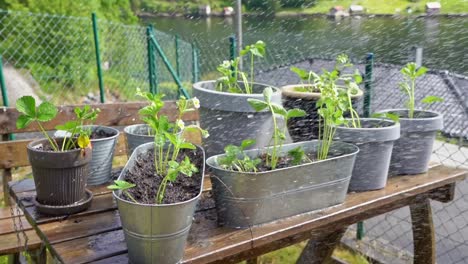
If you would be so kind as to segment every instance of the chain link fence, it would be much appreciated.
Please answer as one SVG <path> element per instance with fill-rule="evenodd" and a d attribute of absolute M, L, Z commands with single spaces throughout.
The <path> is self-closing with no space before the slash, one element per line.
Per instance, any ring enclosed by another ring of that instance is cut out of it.
<path fill-rule="evenodd" d="M 16 99 L 25 94 L 32 94 L 41 99 L 59 103 L 87 103 L 99 101 L 99 76 L 103 81 L 106 101 L 118 101 L 135 100 L 135 91 L 138 87 L 143 90 L 149 90 L 148 73 L 148 56 L 146 27 L 137 25 L 129 25 L 98 19 L 96 24 L 102 72 L 101 77 L 97 69 L 96 53 L 91 15 L 87 18 L 0 10 L 0 53 L 3 58 L 4 70 L 10 103 L 14 103 Z M 179 38 L 176 45 L 175 37 L 157 30 L 155 35 L 172 66 L 179 65 L 179 77 L 185 83 L 191 83 L 193 66 L 192 45 Z M 173 78 L 162 63 L 160 56 L 156 56 L 157 73 L 160 90 L 173 99 L 177 94 L 177 88 L 173 83 Z"/>

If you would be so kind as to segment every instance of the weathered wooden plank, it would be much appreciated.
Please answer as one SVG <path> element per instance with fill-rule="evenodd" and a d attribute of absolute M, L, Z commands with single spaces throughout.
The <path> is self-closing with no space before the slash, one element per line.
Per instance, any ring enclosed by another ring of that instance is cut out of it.
<path fill-rule="evenodd" d="M 449 183 L 463 179 L 466 175 L 465 171 L 440 166 L 432 169 L 429 173 L 411 176 L 394 177 L 390 179 L 386 189 L 378 191 L 349 194 L 344 204 L 319 211 L 303 214 L 267 224 L 254 227 L 250 230 L 240 230 L 236 232 L 211 236 L 209 242 L 205 241 L 199 244 L 193 242 L 186 252 L 186 263 L 207 263 L 217 261 L 222 257 L 226 258 L 264 247 L 268 248 L 268 244 L 277 242 L 292 237 L 296 238 L 304 235 L 303 239 L 308 239 L 307 235 L 312 230 L 324 230 L 337 229 L 351 224 L 413 203 L 417 195 L 426 193 L 433 189 L 439 188 Z M 223 252 L 222 256 L 211 252 Z M 331 227 L 326 227 L 331 223 L 335 225 Z"/>
<path fill-rule="evenodd" d="M 128 264 L 128 255 L 126 254 L 122 254 L 112 257 L 103 259 L 95 261 L 88 262 L 88 263 L 99 264 Z"/>
<path fill-rule="evenodd" d="M 324 234 L 324 236 L 319 238 L 320 239 L 309 240 L 296 263 L 297 264 L 318 264 L 327 263 L 331 261 L 333 252 L 336 246 L 340 241 L 346 231 L 346 228 L 328 234 Z"/>
<path fill-rule="evenodd" d="M 20 252 L 18 251 L 23 251 L 24 244 L 18 243 L 18 241 L 16 233 L 8 233 L 10 234 L 0 235 L 0 255 L 9 254 L 14 254 Z M 29 229 L 31 230 L 26 230 L 25 233 L 28 239 L 28 250 L 34 250 L 40 248 L 41 244 L 42 243 L 35 230 Z M 19 236 L 22 237 L 22 235 Z"/>
<path fill-rule="evenodd" d="M 118 230 L 73 240 L 58 244 L 53 246 L 54 250 L 59 253 L 60 259 L 64 264 L 76 264 L 87 263 L 91 261 L 108 258 L 126 253 L 127 249 L 123 232 L 122 230 Z"/>
<path fill-rule="evenodd" d="M 436 264 L 436 244 L 433 220 L 432 217 L 432 211 L 429 199 L 422 199 L 424 200 L 419 200 L 414 203 L 410 205 L 410 210 L 412 222 L 412 226 L 414 249 L 414 264 Z"/>
<path fill-rule="evenodd" d="M 141 123 L 138 116 L 138 110 L 145 106 L 146 102 L 128 102 L 124 103 L 92 104 L 90 107 L 102 109 L 95 123 L 96 124 L 110 126 L 123 126 Z M 0 134 L 17 133 L 40 131 L 36 124 L 32 124 L 27 128 L 20 130 L 16 129 L 16 120 L 20 113 L 15 108 L 9 107 L 0 108 Z M 57 116 L 53 121 L 42 124 L 46 130 L 54 130 L 56 126 L 70 120 L 74 119 L 75 115 L 73 110 L 77 106 L 81 107 L 84 105 L 69 105 L 65 106 L 59 106 L 59 112 Z M 167 101 L 160 113 L 162 115 L 167 115 L 172 122 L 176 119 L 178 114 L 176 105 L 174 101 Z M 185 114 L 183 118 L 186 121 L 195 121 L 199 120 L 198 111 L 194 111 Z"/>
<path fill-rule="evenodd" d="M 0 220 L 11 218 L 14 216 L 23 215 L 23 211 L 21 209 L 17 210 L 13 204 L 13 209 L 12 211 L 10 206 L 6 207 L 4 207 L 0 208 Z"/>
<path fill-rule="evenodd" d="M 462 179 L 467 175 L 465 171 L 440 166 L 432 169 L 426 174 L 396 177 L 389 179 L 387 188 L 379 191 L 349 194 L 344 204 L 335 207 L 296 216 L 244 230 L 238 230 L 221 227 L 217 227 L 215 210 L 210 210 L 197 213 L 188 241 L 184 263 L 229 263 L 239 260 L 245 259 L 307 239 L 324 231 L 332 232 L 350 224 L 415 202 L 418 197 L 428 197 L 434 194 L 433 189 L 440 189 L 446 191 L 443 186 Z M 71 218 L 60 222 L 54 222 L 38 226 L 52 243 L 65 242 L 119 229 L 120 223 L 116 211 L 100 213 L 84 217 Z"/>
<path fill-rule="evenodd" d="M 23 230 L 29 230 L 33 228 L 31 226 L 24 216 L 19 217 L 21 218 L 15 218 L 13 222 L 13 218 L 9 218 L 0 220 L 0 232 L 2 235 L 6 234 L 15 233 L 15 224 L 13 223 L 16 223 L 16 228 L 20 229 L 19 222 L 20 221 L 21 221 L 23 228 Z"/>

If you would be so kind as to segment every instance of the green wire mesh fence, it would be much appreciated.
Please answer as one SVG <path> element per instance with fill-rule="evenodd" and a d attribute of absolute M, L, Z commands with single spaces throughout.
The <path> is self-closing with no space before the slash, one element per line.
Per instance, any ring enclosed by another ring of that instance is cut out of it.
<path fill-rule="evenodd" d="M 96 66 L 96 55 L 91 14 L 89 18 L 42 14 L 16 11 L 0 11 L 0 52 L 3 57 L 4 69 L 10 102 L 14 103 L 22 94 L 33 94 L 39 98 L 57 103 L 86 103 L 99 101 L 99 77 L 103 79 L 103 89 L 107 101 L 118 101 L 135 100 L 135 91 L 138 87 L 143 90 L 149 89 L 148 74 L 148 57 L 146 27 L 137 25 L 126 25 L 97 18 L 97 27 L 102 75 L 100 76 Z M 193 67 L 192 45 L 179 37 L 176 50 L 175 36 L 158 31 L 154 32 L 172 66 L 179 65 L 179 76 L 183 83 L 191 83 Z M 161 92 L 166 94 L 168 98 L 176 98 L 177 88 L 170 73 L 164 66 L 160 57 L 156 56 L 157 77 Z M 18 84 L 22 85 L 14 89 L 9 84 Z"/>

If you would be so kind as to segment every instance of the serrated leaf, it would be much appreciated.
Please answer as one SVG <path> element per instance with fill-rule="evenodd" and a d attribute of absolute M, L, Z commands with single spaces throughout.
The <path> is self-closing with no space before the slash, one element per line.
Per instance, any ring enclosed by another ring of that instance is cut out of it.
<path fill-rule="evenodd" d="M 46 122 L 50 121 L 55 118 L 58 112 L 57 108 L 52 104 L 48 102 L 44 102 L 40 104 L 37 110 L 37 119 L 42 122 Z"/>
<path fill-rule="evenodd" d="M 274 113 L 281 116 L 286 118 L 287 114 L 287 112 L 282 106 L 272 103 L 271 104 L 271 108 L 272 108 Z"/>
<path fill-rule="evenodd" d="M 247 140 L 243 140 L 240 147 L 242 148 L 240 149 L 245 149 L 255 144 L 256 142 L 256 140 L 252 139 L 245 139 Z"/>
<path fill-rule="evenodd" d="M 298 67 L 293 66 L 289 69 L 293 72 L 296 73 L 297 76 L 303 80 L 308 80 L 309 76 L 309 72 L 306 71 L 306 70 L 298 68 Z"/>
<path fill-rule="evenodd" d="M 137 185 L 127 182 L 128 181 L 119 180 L 115 180 L 114 182 L 115 184 L 107 186 L 108 189 L 115 190 L 124 190 L 135 187 Z"/>
<path fill-rule="evenodd" d="M 255 111 L 259 112 L 267 108 L 268 106 L 269 105 L 265 102 L 257 99 L 252 98 L 248 98 L 247 100 L 250 105 Z"/>
<path fill-rule="evenodd" d="M 22 129 L 27 127 L 34 119 L 26 115 L 20 115 L 16 121 L 16 126 L 18 129 Z"/>
<path fill-rule="evenodd" d="M 428 96 L 424 98 L 421 101 L 421 103 L 427 104 L 431 104 L 439 102 L 443 102 L 444 100 L 443 98 L 435 96 Z"/>
<path fill-rule="evenodd" d="M 188 142 L 184 142 L 180 144 L 180 148 L 183 149 L 192 149 L 192 150 L 196 149 L 196 146 L 193 144 Z"/>
<path fill-rule="evenodd" d="M 273 93 L 273 91 L 271 87 L 266 87 L 263 91 L 264 101 L 268 103 L 271 102 L 271 98 Z"/>
<path fill-rule="evenodd" d="M 290 118 L 302 117 L 306 115 L 306 112 L 304 110 L 295 108 L 293 109 L 291 109 L 287 111 L 287 115 L 285 116 L 289 119 Z"/>
<path fill-rule="evenodd" d="M 16 108 L 17 110 L 25 115 L 32 117 L 35 117 L 36 115 L 36 103 L 34 97 L 30 96 L 23 96 L 16 101 Z"/>
<path fill-rule="evenodd" d="M 73 121 L 69 121 L 62 125 L 57 125 L 55 128 L 55 129 L 60 130 L 62 130 L 70 132 L 75 129 L 78 125 L 77 121 L 71 120 Z"/>

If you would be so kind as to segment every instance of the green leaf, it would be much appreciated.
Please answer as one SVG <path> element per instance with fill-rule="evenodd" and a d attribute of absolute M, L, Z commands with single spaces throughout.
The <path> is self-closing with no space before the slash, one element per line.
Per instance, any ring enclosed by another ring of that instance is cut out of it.
<path fill-rule="evenodd" d="M 286 118 L 287 114 L 287 112 L 282 106 L 272 103 L 270 104 L 272 108 L 274 113 L 282 116 L 285 118 Z"/>
<path fill-rule="evenodd" d="M 25 115 L 32 117 L 35 117 L 36 115 L 36 105 L 34 97 L 30 96 L 23 96 L 16 101 L 16 108 L 17 110 Z"/>
<path fill-rule="evenodd" d="M 306 70 L 298 68 L 298 67 L 293 66 L 289 69 L 293 72 L 297 74 L 297 76 L 303 80 L 308 80 L 309 76 L 309 74 Z"/>
<path fill-rule="evenodd" d="M 56 129 L 59 130 L 63 130 L 66 131 L 71 132 L 79 125 L 78 122 L 73 120 L 74 121 L 69 121 L 62 125 L 58 125 L 54 128 Z"/>
<path fill-rule="evenodd" d="M 303 149 L 299 146 L 289 151 L 288 154 L 294 159 L 290 162 L 294 165 L 298 165 L 301 164 L 303 159 L 305 155 L 305 153 Z"/>
<path fill-rule="evenodd" d="M 245 149 L 255 144 L 256 142 L 256 140 L 252 139 L 245 139 L 247 140 L 243 140 L 240 147 L 242 148 L 240 149 Z"/>
<path fill-rule="evenodd" d="M 415 77 L 419 77 L 422 76 L 427 73 L 428 69 L 426 67 L 422 66 L 417 70 L 417 71 L 415 75 Z"/>
<path fill-rule="evenodd" d="M 48 102 L 44 102 L 40 104 L 37 110 L 37 119 L 42 122 L 45 122 L 50 121 L 55 118 L 58 112 L 57 108 L 52 104 Z"/>
<path fill-rule="evenodd" d="M 444 100 L 443 98 L 435 96 L 428 96 L 424 98 L 421 101 L 421 103 L 427 104 L 431 104 L 439 102 L 443 102 Z"/>
<path fill-rule="evenodd" d="M 115 190 L 124 190 L 132 188 L 136 186 L 135 184 L 130 183 L 126 181 L 120 180 L 115 180 L 114 183 L 116 184 L 107 186 L 108 189 Z"/>
<path fill-rule="evenodd" d="M 257 99 L 252 98 L 248 98 L 247 100 L 250 105 L 254 110 L 258 112 L 263 110 L 267 108 L 268 106 L 269 105 L 265 102 Z"/>
<path fill-rule="evenodd" d="M 287 111 L 287 116 L 286 114 L 287 119 L 291 118 L 302 117 L 306 115 L 306 112 L 304 110 L 295 108 L 293 109 L 291 109 Z"/>
<path fill-rule="evenodd" d="M 395 122 L 399 122 L 399 116 L 396 114 L 388 113 L 389 112 L 385 113 L 375 113 L 371 115 L 371 117 L 378 118 L 384 118 L 389 119 Z"/>
<path fill-rule="evenodd" d="M 26 115 L 20 115 L 16 121 L 16 126 L 18 129 L 22 129 L 27 127 L 34 119 Z"/>
<path fill-rule="evenodd" d="M 193 144 L 188 142 L 184 142 L 180 144 L 180 148 L 183 149 L 196 149 L 196 146 Z"/>
<path fill-rule="evenodd" d="M 263 91 L 264 101 L 268 103 L 271 102 L 271 98 L 273 93 L 273 91 L 271 87 L 266 87 Z"/>

